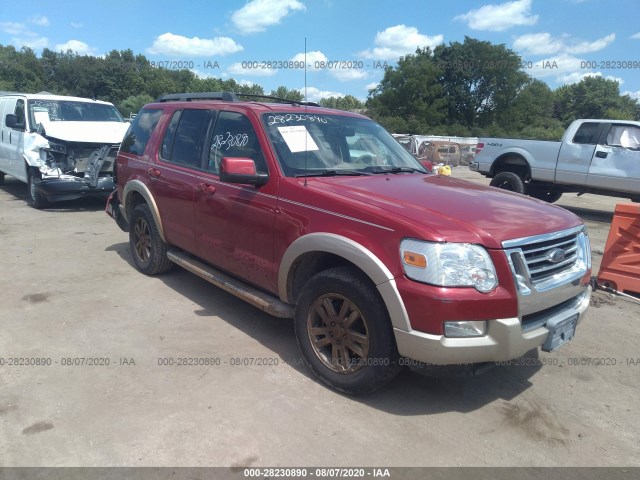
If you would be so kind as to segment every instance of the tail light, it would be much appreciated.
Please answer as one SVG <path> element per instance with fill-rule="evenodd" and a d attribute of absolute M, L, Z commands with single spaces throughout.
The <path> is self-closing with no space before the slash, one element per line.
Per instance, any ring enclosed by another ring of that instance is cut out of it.
<path fill-rule="evenodd" d="M 478 143 L 476 146 L 475 150 L 475 154 L 478 155 L 483 149 L 485 145 L 484 143 Z"/>

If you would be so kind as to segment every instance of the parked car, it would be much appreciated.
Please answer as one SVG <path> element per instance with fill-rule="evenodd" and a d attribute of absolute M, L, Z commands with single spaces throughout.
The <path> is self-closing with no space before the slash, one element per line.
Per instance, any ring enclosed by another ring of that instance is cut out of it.
<path fill-rule="evenodd" d="M 362 115 L 296 102 L 290 104 L 245 102 L 230 92 L 170 95 L 144 107 L 130 125 L 118 154 L 115 169 L 117 187 L 107 203 L 107 211 L 128 234 L 134 264 L 141 272 L 155 276 L 179 265 L 272 315 L 294 318 L 295 334 L 305 362 L 323 383 L 348 394 L 366 393 L 390 381 L 406 363 L 453 364 L 502 361 L 517 358 L 538 347 L 551 351 L 571 339 L 590 302 L 591 252 L 585 226 L 575 214 L 530 198 L 456 179 L 429 174 L 424 167 L 380 126 Z"/>
<path fill-rule="evenodd" d="M 93 195 L 107 196 L 114 188 L 112 173 L 113 165 L 119 145 L 128 126 L 112 103 L 83 98 L 52 95 L 47 93 L 31 94 L 5 93 L 0 96 L 0 123 L 1 131 L 0 154 L 0 183 L 4 181 L 4 175 L 8 174 L 28 184 L 28 203 L 35 208 L 43 208 L 51 202 L 73 199 Z"/>
<path fill-rule="evenodd" d="M 640 122 L 615 120 L 601 120 L 581 119 L 573 122 L 566 131 L 561 142 L 496 138 L 481 138 L 477 148 L 477 156 L 469 168 L 492 179 L 491 185 L 551 202 L 555 202 L 566 192 L 591 193 L 626 198 L 640 202 Z"/>

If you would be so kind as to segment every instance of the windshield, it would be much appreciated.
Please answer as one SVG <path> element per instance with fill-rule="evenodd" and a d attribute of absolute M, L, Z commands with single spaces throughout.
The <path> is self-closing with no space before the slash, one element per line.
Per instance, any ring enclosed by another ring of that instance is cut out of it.
<path fill-rule="evenodd" d="M 124 122 L 122 117 L 113 105 L 97 103 L 83 102 L 77 101 L 38 99 L 38 100 L 29 100 L 28 105 L 29 120 L 33 128 L 37 128 L 38 124 L 50 122 L 63 121 L 80 121 L 103 122 Z"/>
<path fill-rule="evenodd" d="M 383 128 L 371 120 L 338 115 L 281 113 L 263 114 L 262 119 L 285 176 L 338 175 L 362 175 L 380 173 L 427 173 L 426 169 Z"/>

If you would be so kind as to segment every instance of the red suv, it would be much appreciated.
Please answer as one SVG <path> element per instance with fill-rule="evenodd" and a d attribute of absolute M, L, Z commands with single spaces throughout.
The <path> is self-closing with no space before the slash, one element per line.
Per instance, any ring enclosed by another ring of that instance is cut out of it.
<path fill-rule="evenodd" d="M 453 364 L 501 361 L 516 358 L 537 347 L 549 351 L 570 340 L 588 305 L 590 296 L 591 257 L 587 233 L 580 219 L 566 210 L 523 196 L 430 173 L 379 125 L 364 116 L 303 103 L 272 103 L 240 100 L 234 93 L 172 94 L 144 107 L 134 119 L 120 148 L 115 167 L 117 187 L 106 208 L 128 234 L 135 267 L 149 275 L 163 273 L 176 263 L 272 315 L 294 318 L 297 339 L 305 361 L 318 378 L 335 389 L 352 394 L 368 392 L 390 380 L 405 363 Z"/>

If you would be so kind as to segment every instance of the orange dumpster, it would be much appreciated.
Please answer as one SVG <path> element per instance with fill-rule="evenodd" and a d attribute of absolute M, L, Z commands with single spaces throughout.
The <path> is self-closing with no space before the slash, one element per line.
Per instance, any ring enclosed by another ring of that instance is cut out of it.
<path fill-rule="evenodd" d="M 615 212 L 608 236 L 602 261 L 598 275 L 598 283 L 622 292 L 640 293 L 640 203 L 618 203 L 615 208 Z"/>

